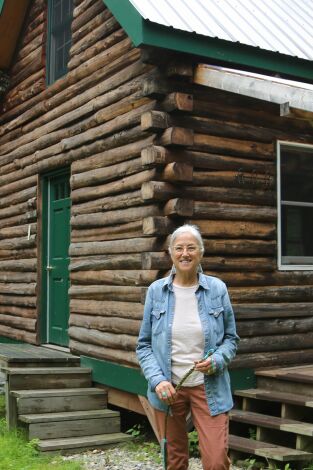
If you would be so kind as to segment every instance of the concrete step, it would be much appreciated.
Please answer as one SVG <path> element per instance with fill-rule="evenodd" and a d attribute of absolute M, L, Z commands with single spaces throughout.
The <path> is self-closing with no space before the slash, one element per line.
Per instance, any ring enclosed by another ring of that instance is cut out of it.
<path fill-rule="evenodd" d="M 107 395 L 104 389 L 97 388 L 73 388 L 69 389 L 54 389 L 24 390 L 12 391 L 11 395 L 16 398 L 18 414 L 26 414 L 63 412 L 104 409 L 107 405 Z"/>
<path fill-rule="evenodd" d="M 106 409 L 102 410 L 74 411 L 71 412 L 20 415 L 18 418 L 20 422 L 25 423 L 28 427 L 28 435 L 29 439 L 52 439 L 64 437 L 75 437 L 111 433 L 120 432 L 120 416 L 118 412 Z"/>
<path fill-rule="evenodd" d="M 265 442 L 257 441 L 249 438 L 239 437 L 241 436 L 229 435 L 229 445 L 230 449 L 245 453 L 246 454 L 253 455 L 273 460 L 284 462 L 290 462 L 301 461 L 306 462 L 311 460 L 313 456 L 313 453 L 303 451 Z"/>
<path fill-rule="evenodd" d="M 91 387 L 92 383 L 91 376 L 91 369 L 79 367 L 55 367 L 43 368 L 37 367 L 35 368 L 7 368 L 5 371 L 9 378 L 10 384 L 10 390 L 41 389 L 64 388 Z"/>
<path fill-rule="evenodd" d="M 313 435 L 313 424 L 299 421 L 267 415 L 243 410 L 234 409 L 229 412 L 230 421 L 232 421 L 258 426 L 263 428 L 267 428 L 279 430 L 292 433 L 299 435 L 309 436 L 312 437 Z"/>
<path fill-rule="evenodd" d="M 96 435 L 92 435 L 81 437 L 76 437 L 57 439 L 49 439 L 39 440 L 37 445 L 38 449 L 42 452 L 59 452 L 64 453 L 74 451 L 76 452 L 91 449 L 104 448 L 120 443 L 132 440 L 132 437 L 124 433 L 116 432 L 117 433 L 100 434 Z"/>

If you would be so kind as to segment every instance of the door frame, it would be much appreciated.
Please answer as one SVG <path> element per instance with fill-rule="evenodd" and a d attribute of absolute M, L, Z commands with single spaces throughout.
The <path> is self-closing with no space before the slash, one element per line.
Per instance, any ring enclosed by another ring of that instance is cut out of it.
<path fill-rule="evenodd" d="M 62 167 L 62 168 L 39 175 L 38 188 L 39 186 L 38 199 L 40 210 L 40 223 L 38 228 L 40 252 L 38 258 L 38 266 L 39 296 L 38 300 L 39 316 L 38 314 L 39 322 L 39 326 L 38 330 L 39 336 L 39 344 L 48 343 L 48 315 L 47 306 L 48 298 L 47 294 L 48 274 L 45 268 L 47 264 L 48 231 L 49 227 L 48 210 L 48 189 L 49 187 L 48 182 L 51 177 L 57 176 L 68 175 L 70 178 L 70 167 Z"/>

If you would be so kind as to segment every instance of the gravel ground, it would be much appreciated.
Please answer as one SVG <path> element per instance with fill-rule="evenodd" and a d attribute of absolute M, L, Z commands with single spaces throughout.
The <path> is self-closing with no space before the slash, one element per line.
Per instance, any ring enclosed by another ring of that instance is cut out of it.
<path fill-rule="evenodd" d="M 79 460 L 84 463 L 84 468 L 87 470 L 163 470 L 162 464 L 156 463 L 152 457 L 151 459 L 151 452 L 146 451 L 144 445 L 141 450 L 131 450 L 128 448 L 118 447 L 102 451 L 96 450 L 64 457 L 65 460 Z M 195 458 L 191 458 L 190 461 L 189 470 L 202 470 L 203 468 L 199 459 Z M 241 470 L 237 467 L 232 466 L 232 470 Z"/>

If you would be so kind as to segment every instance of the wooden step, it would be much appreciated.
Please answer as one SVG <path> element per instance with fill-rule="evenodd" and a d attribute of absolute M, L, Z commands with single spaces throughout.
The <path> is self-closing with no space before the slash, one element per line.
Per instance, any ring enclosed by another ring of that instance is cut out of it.
<path fill-rule="evenodd" d="M 234 393 L 235 396 L 239 396 L 249 398 L 261 400 L 274 402 L 278 402 L 300 406 L 304 406 L 306 407 L 313 408 L 313 399 L 306 395 L 287 393 L 274 391 L 263 389 L 248 389 L 244 390 L 236 390 Z"/>
<path fill-rule="evenodd" d="M 243 423 L 254 425 L 265 428 L 275 429 L 292 433 L 299 435 L 303 435 L 313 437 L 313 424 L 298 421 L 289 419 L 281 418 L 253 412 L 234 409 L 229 412 L 230 420 Z"/>
<path fill-rule="evenodd" d="M 91 374 L 91 368 L 71 367 L 58 368 L 60 367 L 41 368 L 7 368 L 5 371 L 9 378 L 10 384 L 10 391 L 17 390 L 21 390 L 63 388 L 89 387 L 92 385 Z"/>
<path fill-rule="evenodd" d="M 52 452 L 59 451 L 61 452 L 74 450 L 77 451 L 81 451 L 89 449 L 105 448 L 112 445 L 127 441 L 132 440 L 132 437 L 123 433 L 117 432 L 115 433 L 101 434 L 97 435 L 93 435 L 81 437 L 77 437 L 57 439 L 50 439 L 40 440 L 37 445 L 39 450 L 42 452 Z"/>
<path fill-rule="evenodd" d="M 52 439 L 62 437 L 74 437 L 119 432 L 120 430 L 120 416 L 118 412 L 106 409 L 102 410 L 77 411 L 58 413 L 52 413 L 25 415 L 19 415 L 18 420 L 28 425 L 29 435 L 29 439 L 37 438 L 42 439 Z"/>
<path fill-rule="evenodd" d="M 2 366 L 7 367 L 50 367 L 57 364 L 59 367 L 76 366 L 80 366 L 80 357 L 74 356 L 70 353 L 39 346 L 35 346 L 28 344 L 10 344 L 5 343 L 1 344 L 0 359 L 0 369 Z"/>
<path fill-rule="evenodd" d="M 74 411 L 93 410 L 106 408 L 107 404 L 107 395 L 104 389 L 96 388 L 72 388 L 70 389 L 25 390 L 13 391 L 12 390 L 11 395 L 16 398 L 17 404 L 17 409 L 19 414 L 49 413 L 67 411 Z"/>
<path fill-rule="evenodd" d="M 313 398 L 313 365 L 305 365 L 303 366 L 291 367 L 261 370 L 256 371 L 257 385 L 260 388 L 273 390 L 282 392 L 298 394 L 304 394 Z"/>
<path fill-rule="evenodd" d="M 245 453 L 251 455 L 251 454 L 268 459 L 276 460 L 281 462 L 304 461 L 308 461 L 312 459 L 313 453 L 302 451 L 264 442 L 258 441 L 251 439 L 233 435 L 229 435 L 229 445 L 230 449 Z"/>

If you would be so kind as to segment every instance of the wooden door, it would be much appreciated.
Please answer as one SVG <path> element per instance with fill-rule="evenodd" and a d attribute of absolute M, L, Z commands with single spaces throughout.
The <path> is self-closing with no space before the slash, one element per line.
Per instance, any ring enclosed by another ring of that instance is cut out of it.
<path fill-rule="evenodd" d="M 45 178 L 44 189 L 45 197 L 43 203 L 43 214 L 46 214 L 46 218 L 44 234 L 44 240 L 45 252 L 43 257 L 44 263 L 43 269 L 45 280 L 43 284 L 43 289 L 46 290 L 44 297 L 45 301 L 44 309 L 45 313 L 44 317 L 42 334 L 44 342 L 64 346 L 68 346 L 69 294 L 69 255 L 70 233 L 70 213 L 71 203 L 70 196 L 69 173 L 67 171 L 50 175 Z"/>

